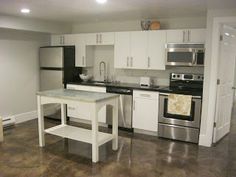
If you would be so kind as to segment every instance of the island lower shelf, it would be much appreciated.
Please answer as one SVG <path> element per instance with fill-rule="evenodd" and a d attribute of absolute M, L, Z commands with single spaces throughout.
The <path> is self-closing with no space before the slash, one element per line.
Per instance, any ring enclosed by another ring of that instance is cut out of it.
<path fill-rule="evenodd" d="M 60 125 L 44 130 L 44 132 L 50 134 L 70 139 L 87 143 L 92 144 L 92 131 L 88 129 L 81 128 L 73 126 L 65 125 Z M 112 140 L 114 137 L 113 135 L 108 133 L 98 132 L 98 144 L 99 146 L 107 142 Z"/>

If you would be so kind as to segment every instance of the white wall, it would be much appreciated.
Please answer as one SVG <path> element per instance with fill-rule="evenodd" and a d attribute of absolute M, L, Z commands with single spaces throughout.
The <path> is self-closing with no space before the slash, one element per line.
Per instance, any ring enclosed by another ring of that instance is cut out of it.
<path fill-rule="evenodd" d="M 18 118 L 24 118 L 28 116 L 33 114 L 36 109 L 36 92 L 39 87 L 39 76 L 38 55 L 38 51 L 39 47 L 45 45 L 49 44 L 49 35 L 39 33 L 11 30 L 4 29 L 0 29 L 0 79 L 1 83 L 0 92 L 0 116 L 6 117 L 14 115 Z M 21 120 L 16 120 L 19 122 Z"/>
<path fill-rule="evenodd" d="M 71 33 L 71 24 L 67 23 L 61 23 L 49 21 L 42 20 L 38 20 L 27 18 L 14 17 L 12 16 L 0 15 L 0 28 L 5 28 L 18 30 L 22 30 L 38 32 L 53 33 Z"/>
<path fill-rule="evenodd" d="M 236 16 L 236 9 L 232 9 L 228 10 L 208 10 L 207 17 L 207 37 L 206 42 L 205 67 L 204 71 L 205 75 L 203 97 L 202 115 L 201 124 L 201 128 L 199 144 L 202 145 L 207 146 L 211 146 L 212 142 L 213 127 L 215 110 L 216 94 L 217 71 L 217 58 L 212 57 L 212 47 L 214 47 L 215 43 L 214 44 L 212 43 L 213 27 L 213 23 L 215 18 L 219 17 Z"/>
<path fill-rule="evenodd" d="M 124 31 L 134 31 L 141 30 L 140 21 L 141 20 L 133 20 L 131 21 L 121 21 L 101 22 L 86 23 L 74 24 L 72 26 L 72 33 L 82 33 L 99 32 L 103 32 Z M 179 18 L 161 19 L 157 19 L 160 21 L 161 25 L 161 29 L 172 29 L 191 28 L 205 28 L 206 26 L 206 17 L 192 17 L 190 18 L 186 17 L 182 17 L 184 18 Z"/>

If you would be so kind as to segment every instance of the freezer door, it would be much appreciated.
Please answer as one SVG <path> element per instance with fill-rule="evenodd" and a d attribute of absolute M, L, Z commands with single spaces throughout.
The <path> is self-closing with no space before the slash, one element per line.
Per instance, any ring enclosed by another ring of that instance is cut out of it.
<path fill-rule="evenodd" d="M 41 70 L 40 73 L 40 91 L 42 91 L 54 89 L 58 89 L 63 88 L 63 71 L 53 70 Z"/>
<path fill-rule="evenodd" d="M 42 67 L 49 68 L 63 68 L 63 48 L 61 47 L 50 47 L 48 48 L 40 48 L 40 65 L 41 69 Z"/>

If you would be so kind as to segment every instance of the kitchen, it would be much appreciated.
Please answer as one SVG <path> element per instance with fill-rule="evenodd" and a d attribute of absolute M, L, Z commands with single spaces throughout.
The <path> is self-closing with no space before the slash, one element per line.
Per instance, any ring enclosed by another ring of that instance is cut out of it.
<path fill-rule="evenodd" d="M 164 128 L 157 126 L 164 122 L 158 122 L 157 115 L 161 112 L 158 108 L 161 104 L 161 98 L 159 92 L 170 93 L 171 88 L 162 92 L 164 88 L 171 84 L 181 83 L 180 89 L 185 83 L 188 87 L 188 90 L 181 90 L 183 95 L 185 92 L 195 88 L 189 88 L 189 86 L 198 87 L 201 93 L 193 96 L 202 96 L 203 85 L 209 77 L 206 73 L 209 65 L 207 60 L 204 61 L 205 66 L 191 66 L 186 67 L 170 66 L 166 65 L 167 55 L 168 43 L 191 43 L 195 44 L 200 43 L 205 45 L 200 51 L 203 49 L 207 50 L 208 29 L 206 23 L 206 18 L 202 17 L 195 17 L 191 18 L 181 18 L 166 20 L 160 19 L 161 30 L 145 31 L 141 30 L 140 20 L 134 21 L 116 22 L 106 22 L 86 23 L 73 26 L 72 34 L 65 32 L 53 32 L 58 34 L 40 34 L 33 32 L 18 31 L 2 29 L 1 33 L 3 39 L 6 38 L 6 44 L 16 40 L 23 39 L 27 36 L 29 42 L 34 40 L 41 44 L 34 43 L 34 51 L 40 47 L 45 46 L 75 46 L 75 65 L 77 68 L 76 79 L 79 79 L 79 74 L 84 73 L 92 76 L 96 83 L 91 81 L 83 82 L 75 80 L 67 82 L 67 89 L 82 90 L 89 91 L 113 93 L 125 91 L 132 92 L 132 97 L 128 94 L 122 94 L 119 102 L 125 103 L 130 102 L 129 106 L 122 106 L 130 109 L 123 111 L 119 110 L 119 114 L 131 114 L 132 126 L 134 132 L 134 136 L 144 136 L 148 139 L 156 138 L 153 142 L 159 141 L 163 143 L 168 142 L 173 142 L 176 148 L 186 145 L 187 147 L 196 148 L 195 144 L 188 144 L 166 139 L 158 138 L 160 130 Z M 20 111 L 10 114 L 3 110 L 2 117 L 10 117 L 17 114 L 20 116 L 15 116 L 17 123 L 36 118 L 36 111 L 29 111 L 34 109 L 35 102 L 28 111 Z M 67 111 L 70 116 L 70 121 L 76 122 L 89 123 L 83 118 L 88 117 L 88 111 L 82 111 L 72 104 L 67 106 Z M 34 90 L 30 89 L 31 96 L 27 98 L 35 101 L 37 92 L 41 86 L 40 76 L 41 70 L 34 74 Z M 97 113 L 103 115 L 103 120 L 100 124 L 102 129 L 106 128 L 107 124 L 104 118 L 108 119 L 109 109 L 102 108 L 102 113 Z M 205 146 L 209 146 L 207 141 L 203 138 L 204 132 L 202 133 L 198 130 L 196 143 Z M 201 124 L 203 128 L 197 127 L 202 131 L 206 129 L 205 117 L 202 117 Z M 40 68 L 37 59 L 32 63 L 35 68 Z M 13 94 L 18 100 L 27 101 L 20 97 L 22 95 Z M 127 146 L 127 140 L 121 139 L 119 148 L 121 148 L 122 142 Z M 9 109 L 11 104 L 8 100 L 4 98 L 9 106 L 4 107 Z M 175 136 L 165 138 L 181 140 Z M 14 77 L 10 83 L 14 88 Z M 9 92 L 14 93 L 14 89 L 10 87 Z M 149 120 L 143 122 L 142 116 Z M 100 150 L 100 153 L 106 153 L 106 150 Z M 75 144 L 78 142 L 69 141 L 69 143 Z M 38 57 L 34 54 L 28 57 Z M 86 159 L 91 161 L 91 155 Z M 53 30 L 46 27 L 44 30 Z M 152 58 L 161 58 L 157 61 Z M 150 87 L 146 87 L 150 84 L 154 85 Z M 200 117 L 201 109 L 197 117 Z M 147 86 L 140 86 L 140 83 Z M 127 25 L 122 27 L 122 23 Z M 191 46 L 195 51 L 195 46 Z M 196 60 L 192 62 L 196 65 Z M 154 153 L 151 149 L 149 153 Z M 200 120 L 197 124 L 200 126 Z M 106 27 L 111 24 L 110 28 Z M 76 148 L 72 149 L 77 152 Z M 9 17 L 5 19 L 11 20 Z M 181 26 L 178 22 L 182 22 Z M 32 24 L 30 28 L 34 28 Z M 13 41 L 9 41 L 12 37 Z M 198 56 L 202 56 L 200 52 Z M 126 132 L 130 135 L 130 131 Z M 47 140 L 45 148 L 47 148 Z M 26 80 L 31 80 L 31 77 Z M 100 82 L 105 80 L 105 83 Z M 20 26 L 15 28 L 21 28 Z M 19 77 L 19 83 L 21 74 Z M 185 137 L 184 141 L 187 141 Z M 128 147 L 136 146 L 134 145 Z"/>

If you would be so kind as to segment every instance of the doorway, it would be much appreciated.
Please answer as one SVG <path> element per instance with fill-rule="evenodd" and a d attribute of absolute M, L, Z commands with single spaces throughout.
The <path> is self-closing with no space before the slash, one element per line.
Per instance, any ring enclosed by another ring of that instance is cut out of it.
<path fill-rule="evenodd" d="M 233 24 L 221 24 L 219 27 L 220 34 L 219 39 L 218 58 L 217 87 L 216 104 L 214 125 L 213 134 L 213 143 L 215 143 L 222 139 L 226 135 L 230 132 L 231 119 L 232 113 L 233 103 L 235 98 L 236 78 L 236 70 L 235 72 L 236 66 L 236 29 Z"/>

